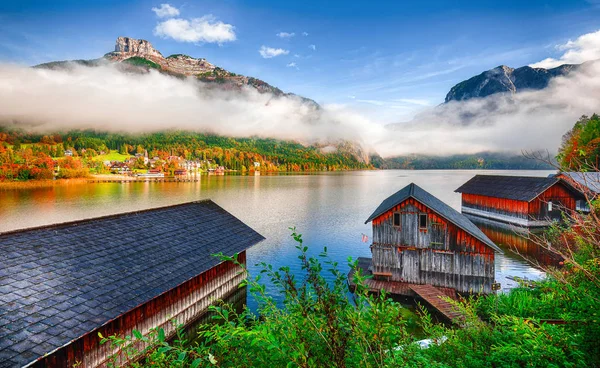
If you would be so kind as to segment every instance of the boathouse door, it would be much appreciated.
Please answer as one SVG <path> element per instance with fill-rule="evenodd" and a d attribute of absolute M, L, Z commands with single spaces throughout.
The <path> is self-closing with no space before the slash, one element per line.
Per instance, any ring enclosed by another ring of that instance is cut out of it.
<path fill-rule="evenodd" d="M 408 205 L 403 208 L 402 217 L 402 224 L 401 245 L 405 247 L 398 254 L 401 278 L 404 282 L 415 283 L 420 283 L 420 248 L 423 247 L 428 236 L 427 232 L 422 229 L 419 222 L 421 213 L 415 206 Z"/>
<path fill-rule="evenodd" d="M 391 246 L 385 245 L 380 245 L 373 248 L 372 252 L 373 256 L 373 263 L 374 269 L 372 270 L 376 273 L 389 273 L 391 274 L 396 267 L 396 263 L 395 248 Z"/>
<path fill-rule="evenodd" d="M 401 268 L 401 277 L 404 282 L 415 283 L 420 283 L 420 252 L 417 248 L 413 250 L 404 250 L 399 254 L 402 267 Z"/>

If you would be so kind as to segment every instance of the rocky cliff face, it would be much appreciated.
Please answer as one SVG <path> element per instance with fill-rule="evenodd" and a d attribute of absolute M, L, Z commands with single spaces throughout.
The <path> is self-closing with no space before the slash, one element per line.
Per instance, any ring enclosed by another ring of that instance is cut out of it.
<path fill-rule="evenodd" d="M 143 68 L 153 68 L 168 74 L 190 77 L 195 77 L 204 82 L 214 83 L 214 87 L 229 90 L 249 86 L 254 88 L 261 93 L 271 93 L 276 96 L 293 96 L 300 98 L 303 102 L 311 104 L 318 108 L 318 104 L 312 100 L 286 93 L 275 87 L 259 79 L 236 74 L 214 65 L 203 58 L 194 58 L 187 55 L 177 54 L 165 57 L 152 46 L 150 42 L 126 37 L 119 37 L 116 42 L 115 51 L 107 54 L 103 57 L 112 62 L 128 64 Z"/>
<path fill-rule="evenodd" d="M 465 81 L 459 83 L 451 88 L 445 99 L 445 102 L 466 100 L 479 97 L 485 97 L 497 93 L 509 93 L 513 94 L 524 90 L 531 89 L 538 90 L 547 87 L 551 79 L 555 77 L 568 74 L 572 70 L 578 68 L 578 65 L 563 65 L 552 69 L 534 68 L 527 66 L 515 69 L 502 65 L 482 73 Z"/>
<path fill-rule="evenodd" d="M 115 51 L 105 55 L 106 59 L 116 62 L 122 62 L 132 58 L 142 58 L 150 61 L 158 65 L 164 71 L 189 76 L 196 76 L 207 72 L 211 72 L 217 67 L 203 59 L 197 59 L 182 54 L 165 57 L 151 45 L 151 43 L 145 40 L 140 40 L 127 37 L 119 37 L 116 42 Z"/>
<path fill-rule="evenodd" d="M 127 37 L 118 37 L 116 41 L 115 49 L 113 54 L 116 59 L 117 57 L 121 61 L 130 57 L 136 56 L 141 57 L 149 57 L 162 59 L 163 58 L 162 54 L 153 47 L 149 41 L 143 40 L 139 40 Z"/>

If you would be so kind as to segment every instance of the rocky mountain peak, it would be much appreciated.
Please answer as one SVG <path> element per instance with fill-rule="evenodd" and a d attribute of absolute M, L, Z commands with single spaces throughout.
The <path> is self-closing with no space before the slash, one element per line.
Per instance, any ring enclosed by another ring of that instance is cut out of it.
<path fill-rule="evenodd" d="M 147 58 L 163 58 L 162 54 L 154 48 L 150 42 L 145 40 L 140 40 L 128 37 L 118 37 L 116 41 L 115 48 L 114 52 L 118 54 L 123 54 L 123 56 L 128 56 L 130 57 L 135 56 Z"/>
<path fill-rule="evenodd" d="M 578 65 L 564 65 L 551 69 L 537 68 L 533 68 L 526 66 L 514 69 L 505 65 L 501 65 L 459 83 L 452 87 L 445 99 L 446 103 L 453 101 L 460 101 L 483 97 L 498 93 L 507 93 L 514 94 L 526 90 L 538 90 L 547 87 L 551 79 L 560 76 L 568 74 L 571 70 L 576 69 Z"/>

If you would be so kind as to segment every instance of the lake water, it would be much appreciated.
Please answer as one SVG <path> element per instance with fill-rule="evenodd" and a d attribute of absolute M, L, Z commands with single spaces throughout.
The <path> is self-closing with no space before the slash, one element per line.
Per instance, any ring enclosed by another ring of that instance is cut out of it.
<path fill-rule="evenodd" d="M 422 171 L 389 170 L 385 171 L 362 171 L 305 175 L 241 176 L 203 176 L 199 182 L 185 183 L 104 183 L 76 184 L 43 188 L 0 191 L 0 232 L 48 224 L 57 223 L 209 198 L 263 235 L 267 239 L 248 251 L 249 271 L 255 274 L 257 261 L 271 263 L 275 267 L 290 266 L 293 272 L 300 272 L 296 250 L 288 228 L 295 226 L 301 233 L 312 254 L 317 254 L 326 246 L 332 259 L 339 262 L 343 271 L 348 272 L 347 257 L 370 256 L 369 243 L 360 241 L 363 233 L 371 237 L 371 225 L 364 222 L 381 201 L 411 182 L 415 183 L 460 211 L 460 195 L 453 191 L 476 174 L 547 176 L 551 171 L 446 171 L 442 170 Z M 506 276 L 515 276 L 538 279 L 544 274 L 508 250 L 502 255 L 496 255 L 496 278 L 505 290 L 517 285 Z M 255 304 L 249 300 L 249 307 Z"/>

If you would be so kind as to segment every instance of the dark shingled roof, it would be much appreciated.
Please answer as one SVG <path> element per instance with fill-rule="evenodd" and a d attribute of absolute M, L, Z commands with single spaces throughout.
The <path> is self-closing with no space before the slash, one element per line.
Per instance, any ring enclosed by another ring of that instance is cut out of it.
<path fill-rule="evenodd" d="M 0 366 L 22 366 L 74 340 L 163 293 L 217 265 L 221 261 L 210 255 L 220 252 L 231 255 L 241 252 L 264 239 L 263 237 L 212 201 L 208 200 L 154 209 L 0 234 Z"/>
<path fill-rule="evenodd" d="M 548 177 L 559 177 L 564 176 L 567 180 L 571 180 L 576 188 L 582 191 L 590 190 L 592 194 L 596 194 L 600 193 L 600 172 L 561 172 L 557 174 L 552 174 Z"/>
<path fill-rule="evenodd" d="M 528 202 L 533 200 L 549 188 L 561 180 L 555 177 L 535 177 L 513 176 L 487 175 L 477 175 L 454 191 L 466 194 L 473 194 L 491 197 L 502 198 Z"/>
<path fill-rule="evenodd" d="M 399 191 L 384 200 L 373 213 L 364 223 L 368 223 L 409 198 L 413 198 L 429 208 L 447 220 L 476 238 L 499 253 L 503 253 L 501 249 L 497 246 L 474 224 L 465 216 L 426 191 L 415 184 L 411 183 Z"/>

